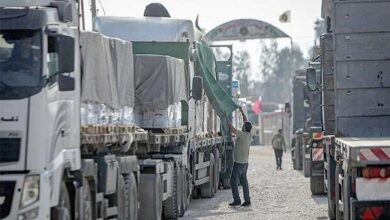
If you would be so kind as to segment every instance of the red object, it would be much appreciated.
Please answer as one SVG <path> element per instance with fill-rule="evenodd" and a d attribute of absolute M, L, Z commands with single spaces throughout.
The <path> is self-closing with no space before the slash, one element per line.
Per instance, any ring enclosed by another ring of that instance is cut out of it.
<path fill-rule="evenodd" d="M 366 208 L 361 217 L 361 219 L 366 220 L 370 220 L 379 219 L 380 215 L 381 216 L 383 212 L 383 208 L 381 207 L 369 207 L 371 208 Z"/>
<path fill-rule="evenodd" d="M 366 168 L 363 168 L 362 172 L 362 176 L 366 178 L 389 178 L 390 176 L 390 167 L 370 167 Z"/>
<path fill-rule="evenodd" d="M 252 107 L 252 111 L 256 114 L 259 114 L 262 110 L 262 104 L 261 100 L 258 99 L 254 104 Z"/>

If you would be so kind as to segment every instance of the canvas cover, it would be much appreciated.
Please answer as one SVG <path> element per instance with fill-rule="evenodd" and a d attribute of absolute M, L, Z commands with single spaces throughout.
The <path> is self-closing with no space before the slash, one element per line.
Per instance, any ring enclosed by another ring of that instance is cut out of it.
<path fill-rule="evenodd" d="M 105 16 L 97 16 L 94 21 L 94 30 L 95 30 L 107 36 L 116 37 L 128 41 L 146 41 L 169 42 L 187 42 L 187 40 L 194 43 L 195 37 L 193 24 L 191 20 L 177 19 L 168 18 L 146 17 L 139 18 L 127 17 Z"/>
<path fill-rule="evenodd" d="M 113 108 L 117 109 L 123 106 L 133 107 L 134 103 L 134 65 L 132 47 L 132 43 L 116 39 L 107 37 L 95 32 L 84 31 L 80 33 L 81 56 L 82 68 L 82 88 L 81 93 L 82 102 L 94 102 L 107 105 Z"/>
<path fill-rule="evenodd" d="M 219 117 L 223 118 L 225 111 L 228 115 L 236 109 L 238 108 L 238 105 L 232 100 L 231 96 L 224 91 L 218 84 L 214 76 L 216 76 L 215 62 L 215 58 L 212 49 L 204 42 L 198 42 L 197 45 L 197 64 L 198 68 L 197 69 L 198 73 L 200 73 L 203 78 L 203 84 L 208 98 L 211 104 L 215 110 Z"/>
<path fill-rule="evenodd" d="M 185 64 L 183 60 L 168 56 L 154 55 L 135 55 L 134 63 L 135 67 L 134 77 L 135 81 L 135 93 L 136 95 L 135 106 L 146 111 L 149 111 L 161 109 L 165 109 L 174 104 L 182 100 L 186 101 L 188 100 L 184 66 Z"/>

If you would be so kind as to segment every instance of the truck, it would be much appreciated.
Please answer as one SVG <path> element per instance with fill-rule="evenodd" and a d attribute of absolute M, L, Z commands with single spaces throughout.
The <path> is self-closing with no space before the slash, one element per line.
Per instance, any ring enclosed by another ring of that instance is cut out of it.
<path fill-rule="evenodd" d="M 328 199 L 329 219 L 390 219 L 390 175 L 389 171 L 390 163 L 390 111 L 388 107 L 390 101 L 388 76 L 390 49 L 389 39 L 390 26 L 382 21 L 389 19 L 390 1 L 350 1 L 323 1 L 323 17 L 326 21 L 328 33 L 321 37 L 323 78 L 321 83 L 316 77 L 315 69 L 308 69 L 307 75 L 308 85 L 313 90 L 322 87 L 324 115 L 325 146 L 324 155 L 324 181 Z M 368 14 L 373 16 L 364 16 Z"/>
<path fill-rule="evenodd" d="M 324 168 L 323 145 L 323 122 L 322 99 L 323 99 L 322 95 L 321 90 L 310 90 L 306 89 L 305 92 L 306 93 L 309 105 L 309 119 L 307 119 L 306 128 L 308 135 L 308 142 L 305 149 L 305 155 L 303 165 L 303 169 L 305 177 L 310 177 L 310 188 L 313 195 L 320 195 L 325 194 L 324 181 Z M 314 69 L 316 73 L 316 77 L 321 81 L 322 73 L 321 65 L 322 61 L 322 57 L 319 54 L 316 58 L 309 62 L 309 68 Z"/>
<path fill-rule="evenodd" d="M 95 24 L 97 32 L 81 31 L 78 24 L 78 2 L 41 0 L 32 1 L 20 0 L 5 0 L 0 2 L 0 43 L 1 47 L 0 110 L 0 177 L 1 219 L 144 219 L 178 218 L 183 215 L 191 197 L 213 197 L 219 185 L 219 174 L 226 145 L 226 136 L 220 132 L 220 121 L 203 88 L 206 83 L 199 68 L 200 60 L 193 34 L 192 22 L 186 20 L 163 18 L 124 19 L 125 22 L 143 27 L 138 31 L 125 31 L 121 37 L 98 28 L 98 17 Z M 147 81 L 154 76 L 156 81 Z"/>
<path fill-rule="evenodd" d="M 306 145 L 306 139 L 307 134 L 304 131 L 305 125 L 305 121 L 307 117 L 308 111 L 308 105 L 307 100 L 305 100 L 304 90 L 306 87 L 306 72 L 305 68 L 300 70 L 296 70 L 293 81 L 293 89 L 292 94 L 293 98 L 292 107 L 293 105 L 292 112 L 292 129 L 293 135 L 291 143 L 291 156 L 293 165 L 293 169 L 298 170 L 302 170 L 303 168 L 304 149 Z"/>

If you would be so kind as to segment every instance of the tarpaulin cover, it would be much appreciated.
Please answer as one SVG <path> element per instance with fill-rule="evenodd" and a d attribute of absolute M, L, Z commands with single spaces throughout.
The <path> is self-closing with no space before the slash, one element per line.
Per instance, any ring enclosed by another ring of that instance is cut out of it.
<path fill-rule="evenodd" d="M 186 101 L 188 100 L 185 76 L 185 70 L 184 66 L 185 64 L 183 60 L 168 56 L 154 55 L 135 55 L 134 63 L 135 67 L 134 77 L 135 79 L 135 90 L 136 98 L 135 103 L 136 107 L 149 111 L 151 110 L 164 109 L 182 100 Z"/>
<path fill-rule="evenodd" d="M 82 102 L 95 102 L 108 105 L 113 108 L 118 108 L 122 106 L 127 106 L 132 107 L 134 104 L 134 65 L 132 49 L 132 43 L 117 39 L 109 38 L 95 32 L 82 31 L 80 35 L 82 71 L 83 69 L 82 82 Z"/>
<path fill-rule="evenodd" d="M 223 118 L 225 111 L 228 115 L 239 107 L 232 99 L 231 96 L 224 91 L 219 85 L 215 78 L 216 74 L 214 53 L 210 47 L 204 42 L 198 42 L 197 45 L 197 54 L 198 60 L 197 62 L 199 67 L 198 70 L 201 74 L 203 78 L 203 84 L 208 98 L 219 117 Z"/>

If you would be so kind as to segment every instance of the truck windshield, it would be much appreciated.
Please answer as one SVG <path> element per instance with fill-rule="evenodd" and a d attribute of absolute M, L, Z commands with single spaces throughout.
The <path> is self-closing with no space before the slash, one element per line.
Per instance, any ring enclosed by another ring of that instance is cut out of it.
<path fill-rule="evenodd" d="M 37 30 L 0 30 L 0 99 L 19 99 L 28 97 L 40 91 L 42 83 L 42 73 L 41 69 L 42 63 L 42 38 L 41 31 Z"/>

